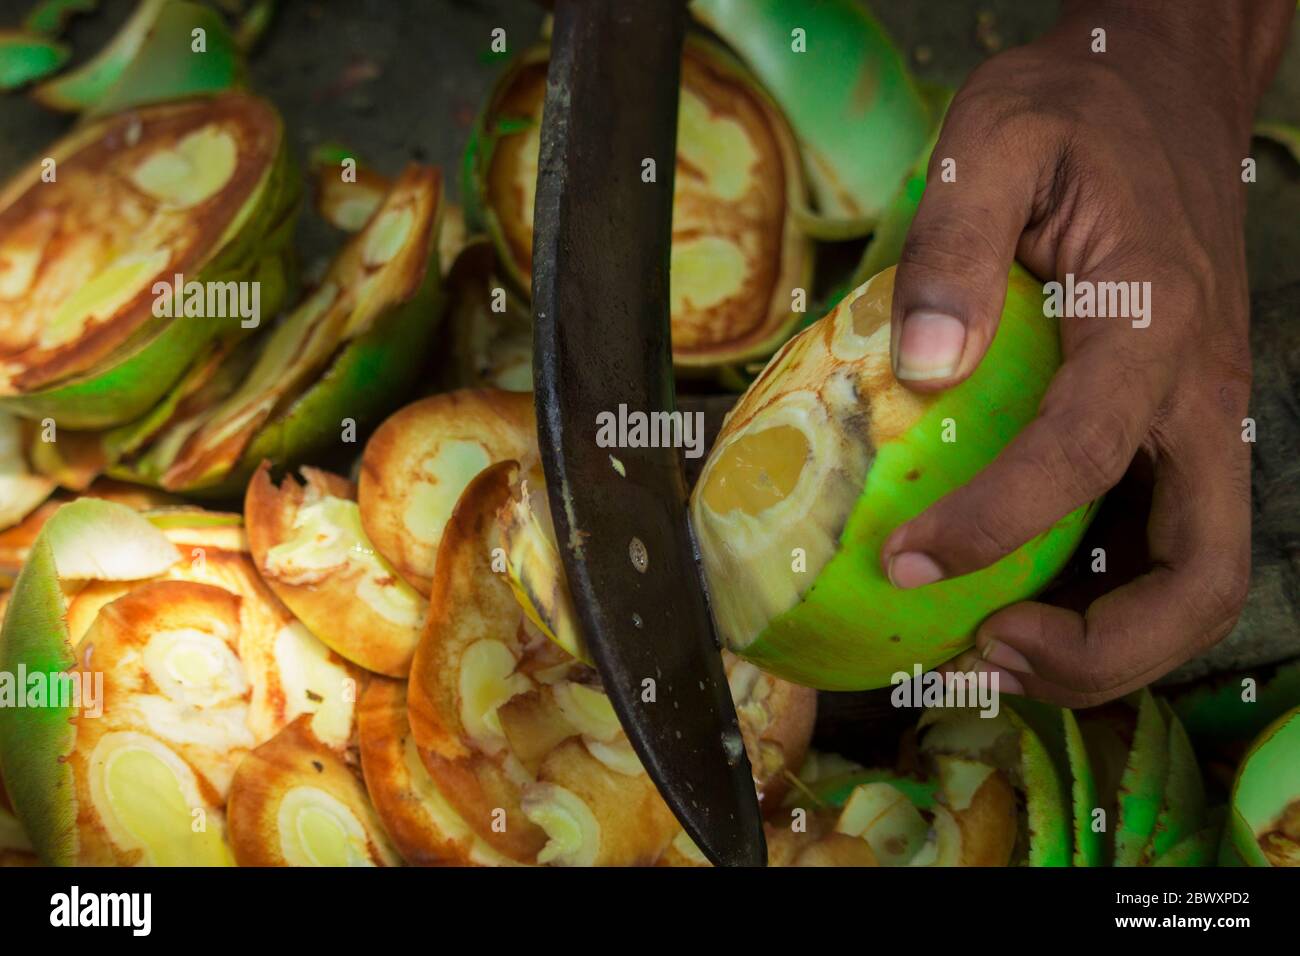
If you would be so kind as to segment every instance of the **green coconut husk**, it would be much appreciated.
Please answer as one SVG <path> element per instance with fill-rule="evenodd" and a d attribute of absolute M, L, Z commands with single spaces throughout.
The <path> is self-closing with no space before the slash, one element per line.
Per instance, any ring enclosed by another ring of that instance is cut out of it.
<path fill-rule="evenodd" d="M 874 227 L 899 185 L 923 149 L 933 123 L 929 103 L 908 72 L 903 57 L 863 4 L 852 0 L 826 0 L 812 5 L 798 0 L 692 0 L 691 11 L 697 19 L 724 39 L 758 76 L 788 116 L 799 138 L 818 209 L 799 211 L 800 222 L 809 234 L 822 239 L 844 239 L 866 234 Z M 795 30 L 803 30 L 807 53 L 794 52 Z"/>
<path fill-rule="evenodd" d="M 39 86 L 31 96 L 49 109 L 103 115 L 148 103 L 241 87 L 244 68 L 238 45 L 222 18 L 208 6 L 183 0 L 142 0 L 132 15 L 103 49 L 89 62 Z M 205 51 L 193 51 L 192 30 L 204 30 Z"/>
<path fill-rule="evenodd" d="M 62 67 L 71 54 L 68 48 L 46 37 L 28 32 L 12 30 L 0 30 L 0 91 L 17 89 L 46 76 Z"/>

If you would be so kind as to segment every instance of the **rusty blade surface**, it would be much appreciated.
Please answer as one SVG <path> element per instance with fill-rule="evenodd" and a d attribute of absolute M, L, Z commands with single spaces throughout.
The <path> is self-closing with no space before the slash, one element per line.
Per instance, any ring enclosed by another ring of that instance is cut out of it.
<path fill-rule="evenodd" d="M 669 413 L 675 410 L 669 319 L 669 263 L 680 63 L 686 16 L 683 0 L 558 0 L 542 126 L 535 217 L 533 280 L 535 391 L 540 443 L 554 523 L 581 628 L 611 701 L 643 764 L 691 838 L 715 865 L 764 865 L 766 856 L 761 817 L 713 627 L 686 510 L 687 492 L 679 449 L 667 447 L 605 447 L 597 441 L 603 415 Z"/>

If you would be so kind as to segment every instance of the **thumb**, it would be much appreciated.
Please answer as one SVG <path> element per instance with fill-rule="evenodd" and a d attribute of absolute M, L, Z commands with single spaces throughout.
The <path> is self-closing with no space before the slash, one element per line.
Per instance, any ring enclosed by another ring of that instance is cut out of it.
<path fill-rule="evenodd" d="M 1020 237 L 1030 218 L 1042 163 L 1026 153 L 1030 138 L 1013 134 L 1012 121 L 996 126 L 974 106 L 963 107 L 960 96 L 950 110 L 930 160 L 925 192 L 903 247 L 895 278 L 891 320 L 891 346 L 894 374 L 903 385 L 918 391 L 938 391 L 959 383 L 977 367 L 995 333 L 1004 303 L 1008 275 Z"/>

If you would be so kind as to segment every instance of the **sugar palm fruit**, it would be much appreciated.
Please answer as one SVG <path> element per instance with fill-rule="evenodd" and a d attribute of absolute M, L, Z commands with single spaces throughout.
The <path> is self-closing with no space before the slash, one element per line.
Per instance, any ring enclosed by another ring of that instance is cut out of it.
<path fill-rule="evenodd" d="M 1264 730 L 1251 746 L 1242 762 L 1232 789 L 1229 811 L 1220 852 L 1220 862 L 1226 865 L 1300 867 L 1300 707 L 1280 717 Z"/>
<path fill-rule="evenodd" d="M 768 356 L 788 336 L 800 317 L 796 290 L 809 290 L 812 249 L 790 213 L 803 202 L 804 189 L 797 147 L 783 115 L 738 62 L 717 46 L 694 37 L 687 42 L 683 61 L 676 162 L 670 280 L 670 313 L 674 362 L 680 370 L 710 369 Z M 543 48 L 529 51 L 515 61 L 497 85 L 473 133 L 466 159 L 467 220 L 493 237 L 508 275 L 524 295 L 531 288 L 533 209 L 548 52 Z M 656 175 L 662 183 L 669 173 L 661 157 Z"/>
<path fill-rule="evenodd" d="M 221 16 L 209 6 L 184 0 L 142 0 L 117 33 L 93 59 L 33 89 L 32 97 L 48 108 L 63 111 L 105 114 L 153 102 L 227 90 L 242 85 L 244 66 L 236 42 Z M 196 49 L 195 30 L 202 30 L 202 49 Z"/>
<path fill-rule="evenodd" d="M 1233 773 L 1247 748 L 1266 727 L 1292 708 L 1300 704 L 1300 659 L 1293 659 L 1247 671 L 1214 675 L 1185 686 L 1165 689 L 1163 695 L 1178 716 L 1203 759 L 1229 764 Z"/>
<path fill-rule="evenodd" d="M 863 4 L 855 0 L 821 0 L 813 5 L 796 0 L 692 0 L 691 13 L 730 45 L 759 78 L 788 117 L 798 137 L 817 207 L 815 211 L 799 210 L 798 220 L 804 229 L 821 238 L 847 238 L 868 233 L 923 148 L 933 122 L 931 107 L 909 74 L 901 54 Z"/>
<path fill-rule="evenodd" d="M 412 165 L 399 178 L 365 227 L 349 239 L 319 286 L 265 335 L 198 366 L 164 405 L 170 412 L 163 421 L 149 421 L 144 433 L 129 428 L 122 441 L 135 450 L 109 472 L 172 490 L 213 496 L 240 492 L 263 459 L 278 467 L 294 464 L 338 445 L 348 430 L 364 429 L 382 417 L 418 375 L 441 316 L 441 279 L 437 264 L 437 236 L 442 183 L 436 169 Z"/>
<path fill-rule="evenodd" d="M 246 493 L 244 512 L 252 558 L 269 587 L 317 637 L 339 654 L 366 669 L 398 678 L 408 673 L 428 602 L 400 577 L 371 544 L 362 526 L 354 485 L 344 478 L 304 466 L 302 483 L 287 475 L 277 489 L 271 480 L 266 463 L 255 474 Z"/>
<path fill-rule="evenodd" d="M 887 686 L 896 672 L 934 666 L 971 646 L 976 626 L 993 611 L 1038 592 L 1061 570 L 1082 536 L 1093 507 L 1083 507 L 987 569 L 906 592 L 892 587 L 880 563 L 880 549 L 889 533 L 984 468 L 1034 415 L 1061 358 L 1056 323 L 1043 315 L 1041 286 L 1017 266 L 1011 273 L 999 328 L 983 362 L 966 382 L 940 395 L 924 396 L 903 389 L 891 373 L 889 317 L 894 273 L 888 269 L 850 294 L 829 314 L 802 332 L 777 354 L 728 415 L 691 496 L 691 511 L 720 638 L 733 652 L 786 679 L 833 691 Z"/>
<path fill-rule="evenodd" d="M 0 409 L 69 429 L 102 428 L 130 421 L 154 405 L 213 340 L 245 334 L 240 317 L 155 317 L 155 284 L 182 275 L 186 282 L 219 283 L 265 281 L 262 309 L 272 313 L 285 287 L 286 248 L 298 192 L 279 117 L 267 102 L 235 93 L 152 106 L 81 125 L 0 189 Z"/>
<path fill-rule="evenodd" d="M 230 839 L 236 861 L 242 866 L 393 866 L 401 863 L 378 819 L 360 776 L 340 751 L 319 741 L 303 716 L 249 753 L 238 766 L 231 785 L 228 806 Z"/>
<path fill-rule="evenodd" d="M 442 531 L 464 489 L 475 476 L 494 463 L 510 460 L 520 461 L 527 470 L 537 461 L 536 434 L 532 395 L 493 389 L 464 389 L 432 396 L 411 403 L 389 417 L 371 436 L 363 454 L 358 485 L 358 501 L 363 529 L 378 552 L 418 593 L 429 595 Z"/>
<path fill-rule="evenodd" d="M 676 852 L 690 852 L 689 844 L 634 753 L 594 672 L 533 627 L 505 579 L 499 555 L 501 515 L 517 492 L 517 464 L 503 461 L 482 471 L 466 486 L 441 535 L 427 619 L 415 656 L 408 689 L 389 681 L 372 682 L 363 699 L 359 724 L 362 765 L 374 804 L 404 858 L 413 863 L 466 863 L 482 865 L 650 865 Z M 808 746 L 815 698 L 804 688 L 774 687 L 764 674 L 732 673 L 746 743 L 784 743 L 797 761 Z M 780 788 L 770 780 L 774 799 Z"/>
<path fill-rule="evenodd" d="M 243 758 L 300 716 L 319 740 L 341 749 L 352 736 L 356 672 L 311 636 L 264 587 L 253 567 L 238 517 L 185 508 L 143 515 L 115 502 L 84 498 L 65 505 L 46 522 L 12 591 L 0 637 L 0 669 L 10 674 L 70 675 L 92 688 L 102 678 L 102 695 L 42 699 L 0 708 L 0 767 L 15 810 L 42 862 L 50 864 L 115 865 L 153 864 L 226 865 L 234 862 L 225 810 L 232 779 Z"/>

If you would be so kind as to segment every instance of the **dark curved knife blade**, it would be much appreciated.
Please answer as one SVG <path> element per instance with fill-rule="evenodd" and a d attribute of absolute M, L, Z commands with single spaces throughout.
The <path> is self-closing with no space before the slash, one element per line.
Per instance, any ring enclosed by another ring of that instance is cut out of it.
<path fill-rule="evenodd" d="M 675 411 L 669 323 L 669 261 L 680 67 L 686 17 L 685 0 L 559 0 L 556 6 L 541 138 L 533 252 L 534 375 L 540 446 L 554 523 L 584 638 L 627 735 L 668 805 L 705 855 L 718 865 L 764 865 L 767 860 L 761 816 L 713 628 L 686 509 L 687 493 L 679 448 L 603 447 L 596 442 L 601 413 Z M 654 181 L 648 183 L 647 160 L 654 160 Z"/>

